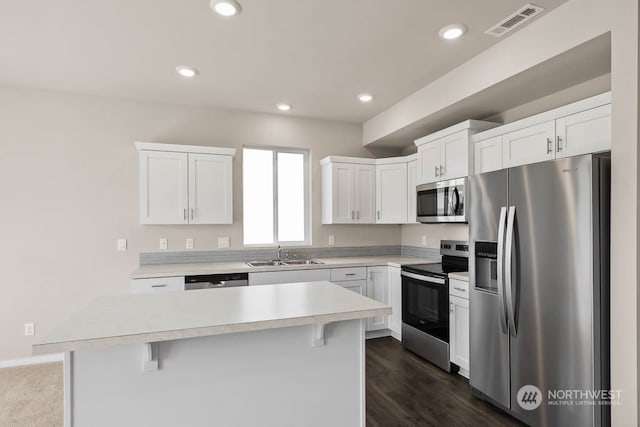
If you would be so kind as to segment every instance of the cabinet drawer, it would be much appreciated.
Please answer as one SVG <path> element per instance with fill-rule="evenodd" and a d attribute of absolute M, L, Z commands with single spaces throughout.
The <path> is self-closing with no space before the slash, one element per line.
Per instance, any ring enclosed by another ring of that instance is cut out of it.
<path fill-rule="evenodd" d="M 450 296 L 454 296 L 466 299 L 469 299 L 469 284 L 468 282 L 455 279 L 449 279 L 449 292 Z"/>
<path fill-rule="evenodd" d="M 151 278 L 147 279 L 132 279 L 132 293 L 150 293 L 155 292 L 178 291 L 184 291 L 185 288 L 184 283 L 184 276 L 178 277 Z"/>
<path fill-rule="evenodd" d="M 345 268 L 331 269 L 330 278 L 332 282 L 348 281 L 357 280 L 366 280 L 366 267 L 357 267 L 355 268 Z"/>

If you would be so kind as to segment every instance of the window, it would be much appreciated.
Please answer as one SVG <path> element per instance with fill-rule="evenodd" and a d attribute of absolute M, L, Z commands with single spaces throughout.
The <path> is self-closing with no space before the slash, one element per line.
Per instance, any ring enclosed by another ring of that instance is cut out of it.
<path fill-rule="evenodd" d="M 243 148 L 243 221 L 245 245 L 310 244 L 309 154 L 307 150 L 278 148 Z"/>

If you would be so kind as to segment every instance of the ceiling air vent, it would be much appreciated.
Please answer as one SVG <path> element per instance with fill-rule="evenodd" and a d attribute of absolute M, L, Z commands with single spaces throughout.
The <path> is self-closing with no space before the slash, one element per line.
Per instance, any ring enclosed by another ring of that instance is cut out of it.
<path fill-rule="evenodd" d="M 525 22 L 531 19 L 535 16 L 543 12 L 544 8 L 531 4 L 527 4 L 522 8 L 509 16 L 485 32 L 485 34 L 494 35 L 492 36 L 500 37 L 514 29 Z"/>

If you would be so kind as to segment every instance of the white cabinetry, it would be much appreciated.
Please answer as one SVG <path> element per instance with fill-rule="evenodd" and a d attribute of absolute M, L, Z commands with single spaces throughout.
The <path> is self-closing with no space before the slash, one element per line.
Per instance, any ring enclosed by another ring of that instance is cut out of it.
<path fill-rule="evenodd" d="M 376 267 L 368 267 L 367 270 L 366 296 L 384 304 L 389 304 L 388 274 L 386 266 L 378 266 Z M 374 331 L 376 330 L 387 329 L 389 325 L 389 316 L 377 316 L 367 319 L 367 331 Z"/>
<path fill-rule="evenodd" d="M 450 293 L 449 297 L 450 305 L 450 361 L 460 367 L 459 373 L 467 378 L 469 377 L 469 310 L 468 287 L 468 282 L 450 278 L 449 281 Z"/>
<path fill-rule="evenodd" d="M 407 162 L 399 162 L 401 163 L 379 164 L 376 165 L 376 223 L 392 224 L 407 223 L 407 209 L 408 205 L 407 196 L 407 192 L 403 190 L 408 186 L 407 167 Z"/>
<path fill-rule="evenodd" d="M 417 183 L 422 184 L 467 176 L 473 173 L 473 155 L 471 134 L 497 126 L 497 123 L 470 120 L 458 124 L 413 141 L 418 148 L 418 176 Z"/>
<path fill-rule="evenodd" d="M 474 135 L 472 139 L 475 143 L 475 173 L 480 173 L 576 155 L 600 152 L 610 150 L 611 144 L 611 96 L 609 92 L 527 118 Z"/>
<path fill-rule="evenodd" d="M 233 220 L 232 160 L 236 149 L 164 144 L 142 143 L 137 142 L 135 147 L 139 150 L 140 224 L 231 224 Z"/>
<path fill-rule="evenodd" d="M 136 279 L 132 279 L 132 293 L 152 293 L 172 291 L 185 291 L 185 284 L 184 275 L 179 277 L 166 277 L 158 278 Z"/>
<path fill-rule="evenodd" d="M 323 224 L 342 224 L 365 223 L 374 223 L 376 206 L 375 195 L 375 164 L 358 163 L 339 161 L 332 161 L 328 158 L 322 161 L 323 202 L 322 213 Z"/>
<path fill-rule="evenodd" d="M 411 224 L 413 223 L 417 223 L 416 213 L 417 205 L 417 194 L 416 190 L 417 184 L 417 172 L 418 168 L 417 164 L 417 160 L 412 160 L 407 163 L 407 173 L 408 177 L 407 182 L 407 223 Z"/>
<path fill-rule="evenodd" d="M 392 313 L 389 320 L 389 328 L 393 337 L 401 342 L 402 332 L 402 294 L 401 269 L 398 267 L 389 266 L 388 271 L 389 304 L 392 308 Z"/>

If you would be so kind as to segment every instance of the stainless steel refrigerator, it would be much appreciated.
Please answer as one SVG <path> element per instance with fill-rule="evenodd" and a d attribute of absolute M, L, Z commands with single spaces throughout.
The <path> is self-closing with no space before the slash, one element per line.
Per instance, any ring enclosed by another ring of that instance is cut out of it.
<path fill-rule="evenodd" d="M 567 399 L 567 390 L 609 390 L 609 263 L 610 161 L 606 156 L 584 155 L 480 174 L 470 178 L 470 381 L 474 394 L 497 405 L 525 423 L 535 426 L 610 425 L 609 402 L 585 402 L 585 394 L 577 394 L 578 399 Z"/>

